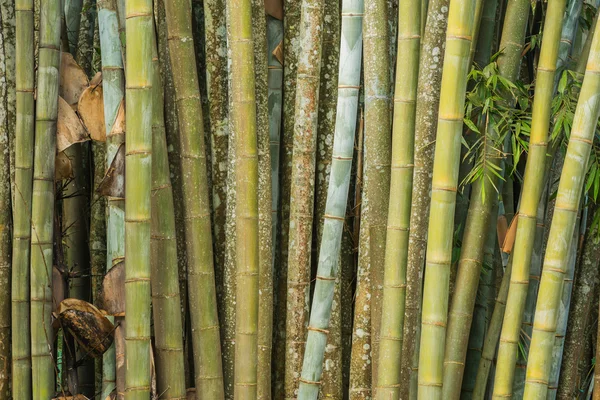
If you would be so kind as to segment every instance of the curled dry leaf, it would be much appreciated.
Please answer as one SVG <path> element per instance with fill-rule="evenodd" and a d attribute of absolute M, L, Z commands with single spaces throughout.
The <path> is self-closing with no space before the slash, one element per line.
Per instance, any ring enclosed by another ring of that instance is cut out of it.
<path fill-rule="evenodd" d="M 76 108 L 79 99 L 84 90 L 89 86 L 89 81 L 84 70 L 79 66 L 70 53 L 62 52 L 61 55 L 60 78 L 59 95 L 63 97 L 69 105 Z"/>
<path fill-rule="evenodd" d="M 125 198 L 125 145 L 121 144 L 114 157 L 104 177 L 98 186 L 97 191 L 100 195 L 117 198 Z"/>
<path fill-rule="evenodd" d="M 62 301 L 58 308 L 58 314 L 63 326 L 70 332 L 82 348 L 84 348 L 86 353 L 95 358 L 99 358 L 109 348 L 113 341 L 114 335 L 114 325 L 103 315 L 101 311 L 91 304 L 79 299 L 68 298 Z"/>
<path fill-rule="evenodd" d="M 102 80 L 102 72 L 100 71 L 98 71 L 91 80 L 90 82 L 90 86 L 95 86 L 101 84 Z"/>
<path fill-rule="evenodd" d="M 112 267 L 106 274 L 103 280 L 101 297 L 100 302 L 102 308 L 109 315 L 118 316 L 122 316 L 125 311 L 125 266 L 123 260 Z"/>
<path fill-rule="evenodd" d="M 125 99 L 120 104 L 114 123 L 113 123 L 111 131 L 108 136 L 118 135 L 119 134 L 123 134 L 126 132 L 125 117 Z"/>
<path fill-rule="evenodd" d="M 57 154 L 55 161 L 55 181 L 59 181 L 65 179 L 69 179 L 74 177 L 72 163 L 68 157 L 63 151 Z"/>
<path fill-rule="evenodd" d="M 59 96 L 58 105 L 57 136 L 57 151 L 61 152 L 75 143 L 83 142 L 89 140 L 88 134 L 76 113 L 69 105 L 66 100 Z"/>
<path fill-rule="evenodd" d="M 509 254 L 511 253 L 515 242 L 518 223 L 518 213 L 516 213 L 513 218 L 509 227 L 505 235 L 502 247 L 502 251 Z"/>
<path fill-rule="evenodd" d="M 103 91 L 101 84 L 89 87 L 82 93 L 78 103 L 78 113 L 91 137 L 92 140 L 104 142 L 106 139 L 105 123 L 104 114 Z"/>

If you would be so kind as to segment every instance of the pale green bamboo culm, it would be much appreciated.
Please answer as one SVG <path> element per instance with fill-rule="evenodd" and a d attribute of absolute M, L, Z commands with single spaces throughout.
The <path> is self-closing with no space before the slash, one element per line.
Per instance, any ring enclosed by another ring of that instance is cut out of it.
<path fill-rule="evenodd" d="M 460 1 L 450 0 L 445 53 L 443 69 L 435 155 L 432 182 L 431 207 L 429 216 L 428 239 L 424 284 L 418 380 L 418 397 L 425 399 L 442 399 L 443 365 L 448 307 L 449 278 L 452 253 L 454 217 L 457 190 L 464 109 L 464 101 L 469 67 L 471 38 L 473 33 L 475 6 L 475 0 Z"/>
<path fill-rule="evenodd" d="M 591 148 L 600 111 L 600 51 L 600 25 L 597 25 L 595 30 L 584 78 L 576 109 L 556 199 L 556 203 L 546 250 L 537 303 L 526 375 L 524 399 L 545 399 L 552 365 L 551 361 L 563 284 L 568 262 L 569 251 L 574 231 Z"/>
<path fill-rule="evenodd" d="M 124 75 L 116 5 L 116 0 L 97 0 L 102 66 L 102 81 L 106 139 L 106 167 L 110 166 L 119 148 L 125 142 L 125 134 L 119 129 L 113 129 L 124 95 Z M 107 271 L 124 259 L 124 200 L 120 198 L 108 197 L 107 202 Z M 102 381 L 102 393 L 101 398 L 105 399 L 116 387 L 115 350 L 114 344 L 103 354 Z"/>
<path fill-rule="evenodd" d="M 12 305 L 11 317 L 12 321 L 12 398 L 17 399 L 31 399 L 31 365 L 30 318 L 30 278 L 29 261 L 30 249 L 32 184 L 33 172 L 34 114 L 34 31 L 33 0 L 17 0 L 15 4 L 16 20 L 16 118 L 15 175 L 13 214 L 12 279 L 11 285 Z"/>
<path fill-rule="evenodd" d="M 520 206 L 515 244 L 513 251 L 513 266 L 500 341 L 493 392 L 493 398 L 499 400 L 512 396 L 516 362 L 524 307 L 527 295 L 532 252 L 535 238 L 537 210 L 543 187 L 551 104 L 561 31 L 561 23 L 565 10 L 566 0 L 556 0 L 549 3 L 545 19 L 544 34 L 536 77 L 536 92 L 534 98 L 529 151 L 524 177 L 523 190 Z"/>
<path fill-rule="evenodd" d="M 31 343 L 33 399 L 50 399 L 54 394 L 55 385 L 54 374 L 54 361 L 51 350 L 54 342 L 51 311 L 53 307 L 51 283 L 53 260 L 54 197 L 55 196 L 54 177 L 56 146 L 56 126 L 58 110 L 61 17 L 60 2 L 53 0 L 42 0 L 40 14 L 39 51 L 36 111 L 33 184 L 32 201 L 31 234 Z"/>
<path fill-rule="evenodd" d="M 126 300 L 125 311 L 127 318 L 125 330 L 125 375 L 126 383 L 125 400 L 148 399 L 150 394 L 151 376 L 151 350 L 150 345 L 151 325 L 150 288 L 151 265 L 150 239 L 151 235 L 152 127 L 152 86 L 153 6 L 151 0 L 128 0 L 125 5 L 127 54 L 126 73 L 126 124 L 127 128 L 126 153 L 126 176 L 128 180 L 125 187 L 125 292 Z"/>
<path fill-rule="evenodd" d="M 394 98 L 392 145 L 391 174 L 385 255 L 382 310 L 380 334 L 378 369 L 375 395 L 377 399 L 386 400 L 398 399 L 400 394 L 400 371 L 406 291 L 406 267 L 408 255 L 409 225 L 411 210 L 414 152 L 415 120 L 420 42 L 421 0 L 400 1 L 398 12 L 398 41 Z"/>
<path fill-rule="evenodd" d="M 188 260 L 188 290 L 191 318 L 196 392 L 199 399 L 219 399 L 223 397 L 223 378 L 219 324 L 217 312 L 216 293 L 213 260 L 213 253 L 207 169 L 203 127 L 203 117 L 200 98 L 197 70 L 189 65 L 195 65 L 194 41 L 192 33 L 191 4 L 189 0 L 165 1 L 170 60 L 173 76 L 178 118 L 181 155 L 181 161 L 185 226 L 185 243 Z"/>
<path fill-rule="evenodd" d="M 342 32 L 341 36 L 337 110 L 331 169 L 316 281 L 309 323 L 307 340 L 303 363 L 298 396 L 298 400 L 317 400 L 319 392 L 319 383 L 322 373 L 324 353 L 327 342 L 327 330 L 329 326 L 335 283 L 338 273 L 340 249 L 350 181 L 359 93 L 362 47 L 363 0 L 343 0 L 342 5 Z"/>
<path fill-rule="evenodd" d="M 258 203 L 258 159 L 254 67 L 254 46 L 252 32 L 252 4 L 250 0 L 228 0 L 228 41 L 231 53 L 230 70 L 230 83 L 231 91 L 230 110 L 231 126 L 235 135 L 236 172 L 235 177 L 236 192 L 235 227 L 236 249 L 236 312 L 234 394 L 234 399 L 257 399 L 257 370 L 258 287 L 259 258 Z"/>

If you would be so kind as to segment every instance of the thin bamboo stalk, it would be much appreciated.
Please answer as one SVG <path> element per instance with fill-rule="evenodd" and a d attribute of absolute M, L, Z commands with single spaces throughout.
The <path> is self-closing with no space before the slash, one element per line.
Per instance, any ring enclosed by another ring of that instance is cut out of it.
<path fill-rule="evenodd" d="M 152 55 L 153 33 L 153 8 L 151 0 L 132 0 L 125 3 L 127 56 L 126 77 L 127 86 L 126 97 L 126 124 L 128 131 L 126 146 L 126 175 L 129 179 L 125 187 L 125 290 L 126 301 L 125 310 L 127 321 L 125 332 L 125 369 L 126 389 L 125 396 L 127 400 L 147 399 L 150 395 L 151 373 L 150 314 L 151 236 L 152 124 Z"/>
<path fill-rule="evenodd" d="M 545 257 L 537 304 L 526 376 L 525 399 L 541 398 L 546 396 L 552 364 L 551 359 L 562 291 L 571 241 L 575 227 L 588 159 L 600 110 L 600 103 L 596 94 L 600 88 L 600 28 L 597 25 L 581 91 L 574 119 L 558 191 Z"/>
<path fill-rule="evenodd" d="M 60 2 L 44 0 L 41 3 L 40 22 L 36 114 L 31 229 L 31 343 L 33 398 L 38 399 L 50 398 L 54 393 L 54 362 L 52 351 L 54 336 L 51 320 L 51 314 L 53 306 L 51 283 L 53 259 L 54 200 L 54 168 L 56 140 L 56 125 L 58 106 L 58 92 L 59 86 L 61 14 Z"/>
<path fill-rule="evenodd" d="M 398 40 L 394 102 L 390 191 L 386 238 L 383 291 L 383 297 L 376 393 L 377 399 L 399 399 L 400 365 L 403 337 L 404 313 L 406 289 L 406 264 L 408 256 L 409 228 L 414 160 L 415 117 L 418 79 L 421 21 L 420 15 L 421 5 L 419 0 L 401 2 L 398 11 Z"/>
<path fill-rule="evenodd" d="M 445 53 L 443 69 L 435 155 L 433 172 L 431 202 L 423 296 L 423 302 L 418 381 L 418 396 L 429 399 L 442 398 L 443 359 L 447 318 L 450 263 L 452 256 L 453 228 L 461 143 L 464 108 L 464 93 L 466 89 L 471 38 L 474 23 L 475 1 L 462 1 L 450 0 Z"/>
<path fill-rule="evenodd" d="M 33 0 L 17 0 L 15 4 L 16 22 L 16 60 L 18 60 L 16 71 L 16 126 L 15 149 L 15 186 L 13 224 L 12 266 L 11 287 L 12 309 L 11 313 L 12 325 L 12 369 L 12 396 L 16 399 L 31 399 L 32 394 L 31 369 L 30 316 L 30 272 L 29 268 L 31 232 L 31 209 L 33 169 L 34 119 L 34 23 Z"/>
<path fill-rule="evenodd" d="M 174 84 L 179 121 L 184 209 L 186 224 L 185 236 L 188 259 L 188 275 L 189 299 L 193 337 L 195 382 L 198 395 L 203 398 L 216 399 L 223 397 L 222 367 L 213 260 L 212 236 L 211 232 L 206 160 L 202 115 L 197 72 L 196 68 L 187 68 L 190 64 L 195 65 L 194 41 L 192 37 L 191 14 L 191 4 L 184 0 L 165 2 L 171 66 L 173 72 Z"/>
<path fill-rule="evenodd" d="M 518 345 L 524 305 L 526 300 L 533 245 L 535 238 L 537 207 L 541 197 L 543 188 L 550 108 L 561 29 L 561 24 L 566 1 L 560 0 L 549 4 L 546 16 L 546 20 L 536 79 L 536 94 L 534 98 L 532 123 L 528 158 L 526 167 L 523 187 L 527 189 L 522 194 L 515 244 L 513 251 L 513 269 L 500 341 L 493 396 L 497 399 L 512 395 L 513 384 Z"/>
<path fill-rule="evenodd" d="M 307 340 L 298 395 L 298 400 L 317 399 L 319 392 L 319 382 L 322 376 L 323 362 L 331 313 L 335 282 L 338 274 L 340 249 L 350 182 L 351 169 L 354 147 L 354 139 L 360 78 L 362 47 L 362 18 L 363 4 L 361 0 L 344 0 L 342 4 L 342 33 L 341 37 L 337 108 L 335 132 L 330 177 L 324 223 L 315 288 L 309 323 Z"/>
<path fill-rule="evenodd" d="M 83 0 L 63 0 L 64 4 L 64 9 L 67 33 L 69 47 L 63 50 L 69 52 L 72 54 L 77 54 L 77 47 L 79 40 L 80 27 L 83 4 Z"/>

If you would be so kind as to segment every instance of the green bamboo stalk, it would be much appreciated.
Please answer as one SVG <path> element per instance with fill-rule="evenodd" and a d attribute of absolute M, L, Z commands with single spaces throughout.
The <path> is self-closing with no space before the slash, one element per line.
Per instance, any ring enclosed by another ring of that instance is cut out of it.
<path fill-rule="evenodd" d="M 596 95 L 600 87 L 600 80 L 598 76 L 600 60 L 600 28 L 596 27 L 577 108 L 576 110 L 558 191 L 544 262 L 537 304 L 526 376 L 524 398 L 529 399 L 546 397 L 552 365 L 551 360 L 562 292 L 571 242 L 576 223 L 578 209 L 590 151 L 600 110 L 600 104 Z"/>
<path fill-rule="evenodd" d="M 12 395 L 14 399 L 32 399 L 30 327 L 30 273 L 29 266 L 31 231 L 31 209 L 33 168 L 34 120 L 34 24 L 33 0 L 19 0 L 15 2 L 16 22 L 16 60 L 18 60 L 16 71 L 16 114 L 15 161 L 15 184 L 13 224 L 12 269 L 11 286 L 12 308 L 11 314 L 12 324 Z"/>
<path fill-rule="evenodd" d="M 428 12 L 423 13 L 427 18 L 421 43 L 422 49 L 420 54 L 415 123 L 414 169 L 413 180 L 407 266 L 407 282 L 400 382 L 400 398 L 405 399 L 415 399 L 417 395 L 418 352 L 418 340 L 420 324 L 422 273 L 425 257 L 428 218 L 422 217 L 429 214 L 431 183 L 431 176 L 433 168 L 433 155 L 436 132 L 443 59 L 446 35 L 448 0 L 430 0 Z"/>
<path fill-rule="evenodd" d="M 66 26 L 69 47 L 63 50 L 69 52 L 72 54 L 77 54 L 77 47 L 79 40 L 80 27 L 83 4 L 83 0 L 63 0 Z"/>
<path fill-rule="evenodd" d="M 313 223 L 316 149 L 321 60 L 324 0 L 302 0 L 299 40 L 300 52 L 297 69 L 295 116 L 291 178 L 290 211 L 288 254 L 286 336 L 287 350 L 285 364 L 285 384 L 286 398 L 294 398 L 298 389 L 298 377 L 302 368 L 301 363 L 303 359 L 308 311 L 310 307 L 311 255 Z"/>
<path fill-rule="evenodd" d="M 258 290 L 259 254 L 258 189 L 258 152 L 256 119 L 254 47 L 252 31 L 252 5 L 250 0 L 239 1 L 227 0 L 228 40 L 231 53 L 230 76 L 231 93 L 230 114 L 232 131 L 235 132 L 236 162 L 235 171 L 236 193 L 235 219 L 236 255 L 236 315 L 234 393 L 234 399 L 255 399 L 257 395 L 257 361 Z"/>
<path fill-rule="evenodd" d="M 8 132 L 10 160 L 10 172 L 11 200 L 13 203 L 13 214 L 14 212 L 15 184 L 15 147 L 16 125 L 14 121 L 16 120 L 16 77 L 15 73 L 16 69 L 16 53 L 15 49 L 16 41 L 16 26 L 15 1 L 0 3 L 0 11 L 3 16 L 2 28 L 3 44 L 5 51 L 5 61 L 7 65 L 5 72 L 8 90 L 6 96 L 6 109 L 9 120 L 14 122 L 8 125 Z"/>
<path fill-rule="evenodd" d="M 96 16 L 96 9 L 95 4 L 97 0 L 83 0 L 82 12 L 80 15 L 80 22 L 79 27 L 78 40 L 76 45 L 77 49 L 76 53 L 73 53 L 77 62 L 84 70 L 89 75 L 93 75 L 93 65 L 94 49 L 93 45 Z"/>
<path fill-rule="evenodd" d="M 522 194 L 513 258 L 514 265 L 500 340 L 493 395 L 495 399 L 512 395 L 518 344 L 524 307 L 527 295 L 532 252 L 535 238 L 537 209 L 543 190 L 549 120 L 550 104 L 553 93 L 553 86 L 561 29 L 561 24 L 566 2 L 561 0 L 549 4 L 546 16 L 546 21 L 536 80 L 536 94 L 534 98 L 533 113 L 528 159 L 526 167 L 523 187 L 527 188 Z"/>
<path fill-rule="evenodd" d="M 58 94 L 59 84 L 61 15 L 60 2 L 44 0 L 41 3 L 41 15 L 39 39 L 39 59 L 38 68 L 33 182 L 31 230 L 31 343 L 33 398 L 38 399 L 50 398 L 54 393 L 54 362 L 52 354 L 53 340 L 53 329 L 51 325 L 51 313 L 53 308 L 51 282 L 53 259 L 54 197 L 54 169 L 56 138 L 56 125 L 58 106 Z"/>
<path fill-rule="evenodd" d="M 371 373 L 373 337 L 375 330 L 373 318 L 376 312 L 371 301 L 375 293 L 377 276 L 379 272 L 383 275 L 387 213 L 389 197 L 391 143 L 390 130 L 390 88 L 387 5 L 385 0 L 378 0 L 365 3 L 365 13 L 363 29 L 364 45 L 364 85 L 365 95 L 364 167 L 359 240 L 359 251 L 354 328 L 352 346 L 350 382 L 350 397 L 358 399 L 371 397 L 372 378 Z"/>
<path fill-rule="evenodd" d="M 207 177 L 206 157 L 197 70 L 188 66 L 195 65 L 194 43 L 192 37 L 191 14 L 191 4 L 185 0 L 165 2 L 171 66 L 173 74 L 179 121 L 184 211 L 186 222 L 186 246 L 188 258 L 188 280 L 191 320 L 193 335 L 195 378 L 197 394 L 208 399 L 223 398 L 223 378 L 216 297 Z"/>
<path fill-rule="evenodd" d="M 298 400 L 317 399 L 319 392 L 319 382 L 322 376 L 323 362 L 331 313 L 335 282 L 338 274 L 340 248 L 350 181 L 360 78 L 362 47 L 362 28 L 363 4 L 361 0 L 344 0 L 342 4 L 342 31 L 340 49 L 340 60 L 346 60 L 339 64 L 338 96 L 333 154 L 331 164 L 331 169 L 324 223 L 315 288 L 310 317 L 307 340 L 298 395 Z M 387 76 L 387 71 L 382 71 L 383 76 Z"/>
<path fill-rule="evenodd" d="M 415 119 L 420 42 L 420 17 L 421 5 L 419 0 L 400 2 L 398 13 L 398 42 L 394 101 L 390 195 L 386 238 L 383 291 L 383 298 L 376 393 L 377 399 L 399 399 L 400 363 L 402 349 L 406 283 L 406 265 L 408 253 L 410 210 L 413 178 Z"/>
<path fill-rule="evenodd" d="M 153 8 L 151 0 L 132 0 L 125 3 L 127 56 L 126 75 L 127 88 L 126 95 L 126 124 L 128 131 L 126 146 L 126 175 L 129 179 L 125 187 L 125 276 L 125 291 L 126 301 L 125 310 L 127 321 L 125 330 L 126 376 L 126 389 L 125 396 L 126 400 L 147 399 L 150 393 L 151 375 L 150 318 L 151 237 L 152 123 L 152 55 L 153 33 Z"/>
<path fill-rule="evenodd" d="M 464 92 L 466 88 L 471 37 L 474 23 L 475 1 L 464 1 L 450 0 L 440 100 L 436 146 L 432 183 L 431 203 L 423 297 L 423 303 L 418 380 L 418 396 L 429 399 L 441 398 L 442 394 L 443 360 L 448 306 L 449 272 L 452 255 L 453 227 L 461 143 L 464 108 Z"/>

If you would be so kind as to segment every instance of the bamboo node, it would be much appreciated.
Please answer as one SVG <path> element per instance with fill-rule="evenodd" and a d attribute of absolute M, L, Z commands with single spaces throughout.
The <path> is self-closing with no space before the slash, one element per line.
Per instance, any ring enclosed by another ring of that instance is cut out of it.
<path fill-rule="evenodd" d="M 572 135 L 570 138 L 570 140 L 582 142 L 590 145 L 593 144 L 593 141 L 583 137 L 579 137 Z"/>
<path fill-rule="evenodd" d="M 333 216 L 335 215 L 328 214 L 324 214 L 323 218 L 326 219 L 330 219 L 342 221 L 345 221 L 345 217 Z"/>
<path fill-rule="evenodd" d="M 540 379 L 526 379 L 525 383 L 538 384 L 547 386 L 549 383 L 548 381 Z"/>
<path fill-rule="evenodd" d="M 148 336 L 133 336 L 131 337 L 125 336 L 125 340 L 128 341 L 150 341 L 152 337 Z"/>
<path fill-rule="evenodd" d="M 237 382 L 236 381 L 235 386 L 242 386 L 246 387 L 257 386 L 257 383 L 247 382 Z"/>
<path fill-rule="evenodd" d="M 325 335 L 328 335 L 329 333 L 329 331 L 324 329 L 313 327 L 309 325 L 307 328 L 307 330 L 316 332 L 321 333 Z"/>
<path fill-rule="evenodd" d="M 548 271 L 549 272 L 555 272 L 559 274 L 566 274 L 566 271 L 559 268 L 549 267 L 551 266 L 545 266 L 542 273 L 543 274 Z"/>
<path fill-rule="evenodd" d="M 509 344 L 514 345 L 518 344 L 518 340 L 505 339 L 501 338 L 500 337 L 500 342 Z"/>
<path fill-rule="evenodd" d="M 152 295 L 151 297 L 155 299 L 167 299 L 172 298 L 179 297 L 179 292 L 175 292 L 177 293 L 171 293 L 156 295 Z"/>
<path fill-rule="evenodd" d="M 318 280 L 331 281 L 335 281 L 336 279 L 336 277 L 330 277 L 319 275 L 317 275 L 316 278 Z"/>
<path fill-rule="evenodd" d="M 396 337 L 383 335 L 381 336 L 380 337 L 380 341 L 383 340 L 388 340 L 401 342 L 403 341 L 402 337 Z"/>
<path fill-rule="evenodd" d="M 138 278 L 130 278 L 125 280 L 125 284 L 129 283 L 142 282 L 150 282 L 150 278 L 140 277 Z"/>
<path fill-rule="evenodd" d="M 424 325 L 436 326 L 440 327 L 444 327 L 445 328 L 447 326 L 446 323 L 442 322 L 435 321 L 431 321 L 423 320 L 422 323 Z"/>
<path fill-rule="evenodd" d="M 406 288 L 407 286 L 407 284 L 384 284 L 383 287 L 386 288 Z"/>
<path fill-rule="evenodd" d="M 318 386 L 321 385 L 321 381 L 314 381 L 308 380 L 304 378 L 300 377 L 299 380 L 301 382 L 310 385 Z"/>
<path fill-rule="evenodd" d="M 364 13 L 341 13 L 341 16 L 344 17 L 363 17 L 364 15 Z"/>
<path fill-rule="evenodd" d="M 418 382 L 418 386 L 433 387 L 442 387 L 442 385 L 441 383 L 427 382 Z"/>
<path fill-rule="evenodd" d="M 131 13 L 126 15 L 126 19 L 134 18 L 139 17 L 151 17 L 152 15 L 152 13 Z"/>
<path fill-rule="evenodd" d="M 449 364 L 464 366 L 465 364 L 464 362 L 456 361 L 444 361 L 444 365 Z"/>
<path fill-rule="evenodd" d="M 127 387 L 125 390 L 125 392 L 139 391 L 148 391 L 150 390 L 150 386 L 139 386 L 135 387 Z"/>
<path fill-rule="evenodd" d="M 220 327 L 217 325 L 210 325 L 212 326 L 208 326 L 194 329 L 194 330 L 203 331 L 217 329 Z"/>

